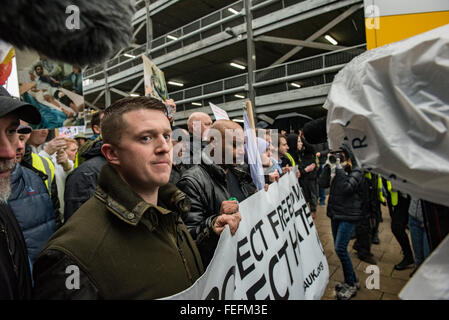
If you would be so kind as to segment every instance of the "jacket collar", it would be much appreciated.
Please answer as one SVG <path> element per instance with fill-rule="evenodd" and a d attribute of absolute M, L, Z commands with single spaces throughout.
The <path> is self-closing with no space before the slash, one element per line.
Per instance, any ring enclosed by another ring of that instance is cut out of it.
<path fill-rule="evenodd" d="M 221 181 L 227 181 L 225 170 L 220 166 L 214 163 L 212 159 L 208 156 L 206 152 L 202 151 L 202 164 L 213 178 L 217 178 Z M 229 166 L 228 169 L 232 171 L 232 172 L 237 178 L 240 184 L 240 185 L 252 182 L 251 178 L 248 174 L 244 169 L 244 165 L 238 165 L 236 166 Z"/>
<path fill-rule="evenodd" d="M 32 164 L 32 149 L 30 145 L 26 144 L 25 147 L 25 152 L 22 158 L 21 163 L 21 164 L 25 163 Z"/>
<path fill-rule="evenodd" d="M 160 206 L 155 206 L 144 201 L 118 174 L 109 164 L 105 164 L 102 169 L 99 175 L 97 188 L 94 196 L 105 204 L 109 212 L 130 225 L 135 226 L 144 218 L 146 218 L 144 224 L 147 225 L 151 232 L 158 224 L 158 214 L 166 215 L 172 212 Z"/>
<path fill-rule="evenodd" d="M 217 179 L 221 182 L 225 182 L 226 180 L 226 174 L 224 169 L 220 166 L 214 163 L 212 157 L 211 159 L 207 153 L 203 151 L 202 154 L 202 164 L 207 171 L 212 177 L 213 178 Z"/>
<path fill-rule="evenodd" d="M 20 164 L 16 163 L 10 175 L 10 184 L 13 185 L 15 184 L 18 179 L 19 179 L 22 174 L 22 173 L 21 169 Z"/>

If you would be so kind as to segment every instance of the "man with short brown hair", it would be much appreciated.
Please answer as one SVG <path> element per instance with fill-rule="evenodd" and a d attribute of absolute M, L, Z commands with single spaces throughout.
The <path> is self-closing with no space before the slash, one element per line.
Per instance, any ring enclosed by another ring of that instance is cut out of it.
<path fill-rule="evenodd" d="M 49 241 L 35 265 L 35 293 L 37 298 L 50 299 L 152 299 L 170 296 L 191 286 L 203 272 L 203 266 L 195 244 L 181 219 L 188 212 L 190 205 L 185 195 L 173 185 L 167 184 L 170 176 L 172 158 L 171 129 L 165 106 L 157 99 L 145 97 L 128 97 L 118 101 L 106 109 L 101 128 L 104 143 L 100 149 L 107 161 L 100 173 L 95 196 L 86 202 Z M 79 287 L 75 289 L 66 286 L 67 275 L 64 270 L 69 267 L 79 271 Z"/>

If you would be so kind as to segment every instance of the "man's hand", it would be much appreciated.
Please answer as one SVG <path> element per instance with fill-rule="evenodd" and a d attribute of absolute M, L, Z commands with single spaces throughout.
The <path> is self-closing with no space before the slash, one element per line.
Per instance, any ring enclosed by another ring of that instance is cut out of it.
<path fill-rule="evenodd" d="M 282 168 L 282 170 L 283 174 L 284 174 L 291 171 L 291 167 L 290 169 L 289 165 L 286 165 L 286 166 Z"/>
<path fill-rule="evenodd" d="M 176 113 L 176 104 L 173 99 L 168 99 L 164 101 L 164 102 L 166 106 L 170 106 L 173 107 L 173 108 Z"/>
<path fill-rule="evenodd" d="M 342 149 L 346 151 L 349 156 L 349 158 L 351 161 L 352 167 L 357 167 L 358 165 L 357 161 L 356 160 L 352 149 L 351 146 L 345 143 L 342 144 Z"/>
<path fill-rule="evenodd" d="M 268 174 L 269 178 L 269 181 L 270 183 L 274 182 L 278 182 L 280 177 L 279 173 L 277 170 L 273 172 Z"/>
<path fill-rule="evenodd" d="M 55 138 L 50 141 L 45 145 L 44 150 L 47 154 L 51 155 L 53 154 L 60 149 L 61 149 L 65 148 L 67 143 L 66 142 L 64 139 L 65 138 L 61 136 Z"/>
<path fill-rule="evenodd" d="M 301 175 L 299 168 L 296 172 L 296 178 L 299 179 Z"/>
<path fill-rule="evenodd" d="M 316 163 L 313 163 L 311 164 L 304 169 L 307 173 L 312 171 L 314 170 L 316 165 L 314 164 Z"/>
<path fill-rule="evenodd" d="M 168 117 L 170 122 L 172 122 L 174 119 L 174 115 L 176 112 L 176 105 L 173 99 L 168 99 L 164 101 L 164 102 L 167 108 L 168 112 Z"/>
<path fill-rule="evenodd" d="M 238 203 L 235 201 L 223 201 L 221 204 L 220 211 L 220 215 L 226 214 L 230 215 L 231 214 L 238 212 L 239 208 Z"/>
<path fill-rule="evenodd" d="M 64 171 L 68 171 L 71 169 L 71 165 L 69 161 L 68 157 L 66 153 L 63 149 L 61 149 L 57 151 L 56 159 L 57 163 L 64 167 Z"/>
<path fill-rule="evenodd" d="M 230 231 L 232 235 L 234 235 L 238 228 L 239 224 L 241 220 L 241 216 L 239 212 L 237 212 L 233 214 L 222 214 L 216 218 L 212 227 L 213 231 L 219 236 L 224 229 L 226 225 L 229 225 Z"/>
<path fill-rule="evenodd" d="M 337 157 L 336 162 L 336 168 L 338 169 L 342 169 L 341 161 L 339 157 Z"/>

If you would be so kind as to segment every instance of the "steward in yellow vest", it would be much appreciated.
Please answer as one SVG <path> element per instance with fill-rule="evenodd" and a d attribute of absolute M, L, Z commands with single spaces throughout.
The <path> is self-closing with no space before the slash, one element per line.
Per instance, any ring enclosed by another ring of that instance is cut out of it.
<path fill-rule="evenodd" d="M 406 228 L 408 223 L 408 211 L 410 204 L 410 197 L 406 194 L 393 190 L 390 181 L 383 179 L 383 184 L 387 191 L 388 205 L 390 211 L 391 221 L 391 229 L 395 238 L 401 247 L 403 258 L 394 268 L 397 270 L 403 270 L 410 267 L 414 264 L 414 258 L 409 238 L 406 232 Z"/>
<path fill-rule="evenodd" d="M 27 144 L 25 151 L 25 153 L 20 164 L 25 167 L 36 172 L 45 184 L 53 204 L 55 211 L 56 228 L 59 228 L 62 224 L 61 216 L 59 212 L 60 206 L 58 195 L 56 182 L 55 177 L 55 167 L 51 160 L 48 158 L 40 156 L 32 152 L 31 147 Z"/>

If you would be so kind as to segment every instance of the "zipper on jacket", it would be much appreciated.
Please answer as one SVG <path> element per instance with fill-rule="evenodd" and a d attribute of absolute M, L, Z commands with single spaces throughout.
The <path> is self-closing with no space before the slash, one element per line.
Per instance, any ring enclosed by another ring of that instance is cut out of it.
<path fill-rule="evenodd" d="M 180 246 L 179 247 L 178 234 L 178 224 L 175 220 L 175 225 L 174 229 L 176 237 L 176 241 L 171 235 L 170 237 L 177 248 L 179 254 L 181 258 L 189 280 L 192 285 L 193 283 L 193 277 L 191 272 L 184 254 Z"/>
<path fill-rule="evenodd" d="M 18 270 L 18 269 L 14 261 L 13 256 L 13 252 L 12 252 L 9 239 L 8 234 L 5 228 L 3 226 L 2 229 L 0 231 L 1 232 L 5 234 L 5 237 L 8 249 L 11 259 L 12 264 L 13 266 L 14 272 L 17 276 Z"/>

